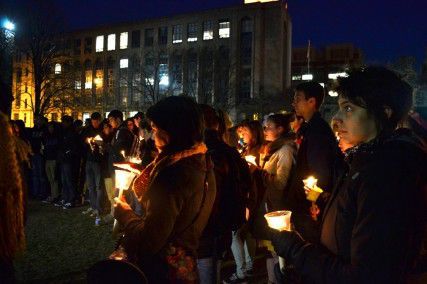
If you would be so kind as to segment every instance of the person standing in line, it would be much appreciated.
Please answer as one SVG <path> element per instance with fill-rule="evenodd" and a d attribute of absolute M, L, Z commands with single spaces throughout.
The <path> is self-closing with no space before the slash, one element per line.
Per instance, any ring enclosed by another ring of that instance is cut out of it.
<path fill-rule="evenodd" d="M 296 115 L 304 118 L 304 122 L 299 130 L 298 135 L 301 139 L 301 143 L 298 150 L 295 173 L 292 179 L 290 188 L 285 201 L 285 208 L 292 211 L 292 218 L 296 228 L 306 239 L 314 242 L 318 241 L 319 235 L 318 223 L 315 219 L 319 211 L 313 212 L 313 207 L 311 202 L 306 199 L 304 188 L 303 180 L 313 175 L 318 181 L 318 186 L 323 189 L 324 193 L 317 199 L 318 207 L 322 210 L 332 189 L 334 178 L 336 174 L 334 170 L 342 159 L 342 155 L 338 147 L 337 141 L 328 123 L 323 120 L 319 111 L 324 98 L 324 89 L 319 83 L 313 82 L 306 82 L 300 84 L 296 87 L 293 104 Z"/>

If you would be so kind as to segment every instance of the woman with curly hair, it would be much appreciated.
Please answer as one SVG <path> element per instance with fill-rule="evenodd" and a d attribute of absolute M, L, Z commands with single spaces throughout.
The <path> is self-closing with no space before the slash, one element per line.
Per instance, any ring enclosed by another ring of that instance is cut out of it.
<path fill-rule="evenodd" d="M 24 228 L 24 201 L 23 182 L 20 171 L 20 166 L 16 156 L 16 147 L 15 138 L 13 137 L 12 128 L 7 118 L 4 114 L 0 113 L 0 153 L 2 153 L 2 158 L 0 161 L 0 201 L 1 199 L 0 213 L 0 278 L 2 282 L 7 283 L 14 282 L 13 260 L 17 253 L 22 251 L 25 243 Z"/>

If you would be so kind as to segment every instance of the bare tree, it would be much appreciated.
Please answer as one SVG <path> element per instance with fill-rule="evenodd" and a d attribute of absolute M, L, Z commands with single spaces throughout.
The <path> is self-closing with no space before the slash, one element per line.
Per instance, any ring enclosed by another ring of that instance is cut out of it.
<path fill-rule="evenodd" d="M 34 96 L 31 96 L 32 100 L 31 105 L 34 115 L 45 115 L 54 108 L 64 107 L 60 104 L 69 101 L 71 92 L 74 88 L 74 83 L 69 62 L 69 56 L 66 51 L 66 40 L 61 38 L 63 23 L 53 1 L 30 1 L 26 9 L 31 11 L 31 16 L 26 16 L 21 19 L 22 27 L 18 40 L 18 51 L 26 56 L 29 63 L 28 71 L 31 75 L 32 81 L 30 83 L 34 90 Z"/>

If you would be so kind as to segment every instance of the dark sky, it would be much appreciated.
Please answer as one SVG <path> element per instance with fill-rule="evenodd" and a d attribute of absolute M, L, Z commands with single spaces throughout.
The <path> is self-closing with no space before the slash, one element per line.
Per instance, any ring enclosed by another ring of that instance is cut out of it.
<path fill-rule="evenodd" d="M 293 23 L 293 46 L 305 46 L 309 38 L 314 47 L 322 46 L 331 43 L 351 42 L 363 49 L 366 63 L 386 63 L 394 60 L 400 56 L 416 56 L 418 67 L 424 59 L 427 47 L 427 0 L 422 0 L 288 0 L 288 4 Z M 207 9 L 242 4 L 243 0 L 107 0 L 56 0 L 57 4 L 62 11 L 66 20 L 71 28 L 77 29 L 106 24 L 151 18 Z"/>

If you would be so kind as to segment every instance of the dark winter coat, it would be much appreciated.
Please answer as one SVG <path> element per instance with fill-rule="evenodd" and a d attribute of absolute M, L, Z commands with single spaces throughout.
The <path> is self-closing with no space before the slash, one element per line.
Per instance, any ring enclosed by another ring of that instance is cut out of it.
<path fill-rule="evenodd" d="M 102 136 L 102 126 L 97 129 L 96 129 L 91 126 L 89 126 L 83 130 L 81 134 L 81 139 L 85 153 L 86 160 L 88 161 L 97 162 L 101 162 L 102 159 L 100 151 L 98 146 L 95 146 L 94 150 L 92 150 L 90 146 L 87 142 L 87 139 L 90 138 L 94 137 L 98 135 Z"/>
<path fill-rule="evenodd" d="M 135 136 L 128 130 L 126 125 L 122 124 L 113 134 L 113 137 L 110 144 L 109 151 L 109 158 L 108 156 L 109 164 L 109 169 L 110 173 L 114 173 L 113 163 L 123 162 L 125 159 L 122 154 L 123 150 L 126 156 L 130 155 L 131 150 L 134 140 Z"/>
<path fill-rule="evenodd" d="M 200 244 L 198 252 L 200 258 L 209 257 L 214 253 L 214 242 L 217 241 L 216 247 L 217 253 L 226 249 L 231 241 L 231 231 L 239 229 L 245 223 L 245 213 L 246 197 L 250 190 L 251 180 L 249 169 L 245 161 L 240 156 L 236 149 L 229 146 L 219 138 L 218 132 L 213 130 L 205 130 L 205 142 L 208 148 L 208 154 L 213 161 L 217 192 L 211 216 L 200 240 Z"/>
<path fill-rule="evenodd" d="M 64 129 L 62 140 L 60 146 L 59 153 L 59 157 L 58 159 L 60 163 L 70 163 L 76 165 L 78 165 L 79 161 L 81 157 L 81 152 L 80 141 L 78 135 L 75 131 L 73 127 L 71 127 L 65 130 Z"/>
<path fill-rule="evenodd" d="M 360 147 L 349 156 L 349 168 L 334 190 L 325 210 L 322 223 L 321 243 L 320 247 L 297 240 L 284 242 L 276 248 L 281 252 L 288 251 L 284 256 L 309 283 L 403 283 L 413 268 L 419 253 L 427 217 L 425 194 L 427 183 L 427 155 L 414 141 L 409 135 L 399 134 L 391 138 L 378 140 Z M 289 246 L 285 250 L 282 245 Z"/>
<path fill-rule="evenodd" d="M 146 272 L 148 279 L 164 279 L 165 275 L 153 275 L 160 268 L 155 264 L 155 260 L 161 258 L 162 250 L 170 243 L 182 247 L 188 252 L 195 257 L 200 237 L 210 215 L 216 192 L 215 181 L 213 171 L 205 155 L 200 153 L 192 155 L 185 155 L 177 161 L 172 163 L 168 162 L 159 167 L 151 172 L 149 185 L 146 194 L 141 198 L 145 214 L 141 217 L 130 210 L 116 210 L 115 216 L 124 229 L 125 235 L 123 246 L 130 257 L 137 260 L 137 263 L 144 263 L 150 266 L 149 272 L 145 266 L 140 267 Z M 205 190 L 205 199 L 202 204 L 204 192 Z M 157 161 L 165 157 L 159 156 Z M 206 179 L 208 186 L 204 188 Z"/>
<path fill-rule="evenodd" d="M 337 160 L 342 160 L 342 156 L 336 139 L 329 125 L 321 118 L 320 113 L 316 112 L 308 123 L 304 124 L 301 129 L 302 141 L 297 154 L 295 174 L 292 178 L 292 184 L 286 199 L 286 208 L 290 210 L 294 213 L 309 214 L 309 209 L 312 203 L 307 200 L 304 190 L 304 186 L 302 180 L 310 176 L 315 176 L 318 180 L 317 185 L 326 192 L 331 192 L 335 174 L 334 169 L 336 168 Z"/>

